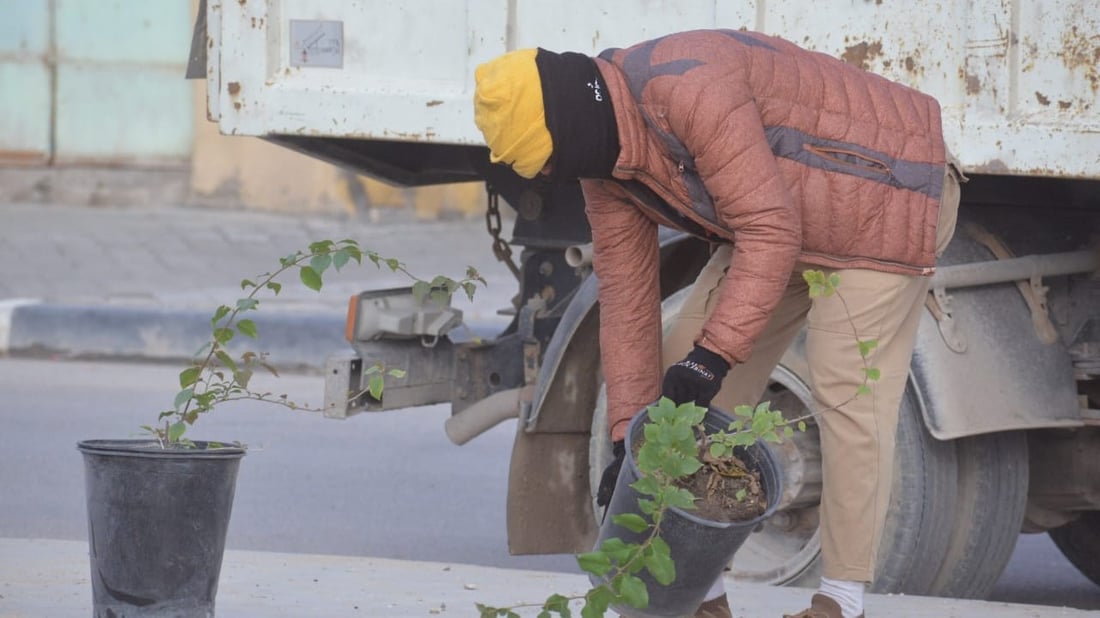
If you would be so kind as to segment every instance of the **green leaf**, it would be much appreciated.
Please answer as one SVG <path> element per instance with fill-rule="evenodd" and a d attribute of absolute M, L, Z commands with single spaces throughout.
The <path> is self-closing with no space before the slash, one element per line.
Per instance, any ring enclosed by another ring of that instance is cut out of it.
<path fill-rule="evenodd" d="M 319 273 L 309 266 L 304 266 L 300 268 L 299 275 L 301 282 L 308 288 L 315 291 L 320 291 L 322 284 L 322 279 Z"/>
<path fill-rule="evenodd" d="M 386 264 L 391 270 L 391 271 L 396 272 L 401 268 L 401 263 L 396 259 L 392 258 L 388 258 L 384 260 Z"/>
<path fill-rule="evenodd" d="M 237 364 L 224 350 L 218 349 L 215 354 L 218 359 L 222 364 L 225 367 L 231 371 L 237 371 Z"/>
<path fill-rule="evenodd" d="M 866 359 L 870 352 L 875 348 L 876 348 L 878 343 L 877 340 L 871 339 L 873 340 L 858 341 L 858 345 L 861 357 Z"/>
<path fill-rule="evenodd" d="M 242 319 L 237 323 L 237 328 L 240 333 L 251 338 L 256 339 L 258 335 L 254 321 L 247 319 Z"/>
<path fill-rule="evenodd" d="M 247 289 L 251 287 L 255 287 L 257 285 L 249 279 L 243 279 L 240 284 L 241 290 Z"/>
<path fill-rule="evenodd" d="M 218 328 L 213 331 L 214 339 L 220 344 L 225 344 L 234 338 L 234 331 L 228 328 Z"/>
<path fill-rule="evenodd" d="M 369 380 L 368 389 L 369 394 L 377 401 L 381 402 L 384 388 L 384 377 L 380 374 L 372 374 Z"/>
<path fill-rule="evenodd" d="M 179 375 L 179 380 L 181 388 L 185 388 L 194 384 L 197 382 L 201 374 L 201 367 L 189 367 L 181 372 Z"/>
<path fill-rule="evenodd" d="M 807 429 L 807 425 L 805 421 L 799 421 L 798 424 L 798 430 L 801 432 L 805 432 Z"/>
<path fill-rule="evenodd" d="M 234 379 L 242 388 L 247 389 L 248 385 L 253 373 L 250 369 L 244 369 L 239 371 L 234 371 L 233 376 Z"/>
<path fill-rule="evenodd" d="M 729 447 L 722 443 L 712 442 L 709 448 L 709 453 L 712 458 L 721 458 L 726 457 L 729 453 Z"/>
<path fill-rule="evenodd" d="M 695 508 L 695 496 L 688 490 L 681 488 L 671 488 L 665 496 L 667 504 L 672 507 L 690 510 Z"/>
<path fill-rule="evenodd" d="M 828 285 L 835 291 L 840 285 L 840 277 L 836 272 L 829 274 L 828 281 Z"/>
<path fill-rule="evenodd" d="M 182 422 L 176 422 L 169 427 L 168 436 L 169 442 L 178 442 L 184 434 L 186 430 L 186 424 Z"/>
<path fill-rule="evenodd" d="M 571 614 L 569 607 L 570 599 L 560 594 L 552 594 L 546 601 L 543 606 L 548 611 L 558 612 L 563 618 L 569 618 Z"/>
<path fill-rule="evenodd" d="M 612 569 L 610 558 L 607 554 L 601 551 L 593 551 L 595 552 L 580 553 L 576 557 L 579 567 L 584 571 L 590 573 L 599 577 L 604 575 Z"/>
<path fill-rule="evenodd" d="M 753 407 L 746 405 L 739 405 L 734 407 L 734 414 L 741 417 L 750 418 L 753 416 Z"/>
<path fill-rule="evenodd" d="M 194 393 L 194 387 L 187 387 L 177 393 L 174 402 L 174 406 L 178 411 L 185 403 L 191 399 Z"/>
<path fill-rule="evenodd" d="M 657 582 L 665 586 L 669 585 L 674 581 L 676 576 L 675 565 L 670 555 L 667 544 L 665 544 L 663 550 L 659 549 L 655 544 L 651 543 L 645 559 L 645 567 Z"/>
<path fill-rule="evenodd" d="M 319 274 L 325 272 L 332 263 L 332 257 L 328 254 L 322 254 L 320 255 L 315 255 L 311 260 L 310 267 Z"/>
<path fill-rule="evenodd" d="M 469 300 L 473 301 L 475 296 L 476 290 L 476 284 L 470 281 L 462 282 L 462 287 L 466 294 Z"/>
<path fill-rule="evenodd" d="M 857 396 L 863 396 L 870 395 L 872 391 L 871 391 L 870 387 L 865 384 L 861 384 L 857 389 Z"/>
<path fill-rule="evenodd" d="M 342 249 L 335 251 L 332 255 L 332 263 L 335 269 L 339 270 L 349 262 L 350 256 L 347 249 Z"/>
<path fill-rule="evenodd" d="M 386 374 L 397 379 L 402 379 L 406 377 L 407 373 L 406 371 L 398 368 L 387 370 Z"/>
<path fill-rule="evenodd" d="M 880 379 L 881 375 L 880 369 L 876 368 L 865 368 L 864 371 L 866 376 L 868 380 L 872 381 L 876 381 Z"/>
<path fill-rule="evenodd" d="M 616 537 L 607 539 L 600 545 L 599 550 L 607 555 L 613 560 L 621 564 L 626 562 L 639 547 L 635 544 L 626 544 L 623 540 Z"/>
<path fill-rule="evenodd" d="M 612 518 L 613 523 L 636 533 L 642 533 L 650 527 L 648 523 L 642 516 L 632 513 L 614 515 Z"/>
<path fill-rule="evenodd" d="M 266 285 L 267 288 L 273 291 L 274 294 L 277 295 L 281 292 L 282 286 L 281 284 L 273 281 L 269 281 Z"/>
<path fill-rule="evenodd" d="M 323 254 L 329 252 L 335 243 L 328 239 L 311 242 L 309 246 L 308 246 L 310 253 L 317 254 Z"/>
<path fill-rule="evenodd" d="M 230 307 L 224 305 L 220 305 L 216 310 L 211 320 L 211 324 L 215 325 L 225 317 L 231 311 Z"/>
<path fill-rule="evenodd" d="M 425 281 L 416 281 L 412 287 L 412 292 L 415 299 L 419 304 L 423 304 L 431 290 L 431 287 L 429 283 Z"/>
<path fill-rule="evenodd" d="M 650 475 L 645 475 L 640 478 L 630 486 L 643 495 L 657 496 L 660 490 L 660 485 L 656 478 Z"/>
<path fill-rule="evenodd" d="M 677 405 L 672 400 L 666 397 L 661 397 L 656 404 L 649 406 L 647 409 L 649 417 L 653 422 L 658 423 L 664 420 L 669 420 L 675 417 Z"/>
<path fill-rule="evenodd" d="M 586 596 L 586 601 L 581 611 L 581 618 L 603 618 L 614 598 L 614 594 L 605 586 L 600 586 L 591 590 Z"/>
<path fill-rule="evenodd" d="M 451 298 L 451 294 L 446 289 L 440 288 L 433 288 L 430 293 L 429 296 L 431 300 L 435 305 L 446 306 L 450 304 Z"/>
<path fill-rule="evenodd" d="M 625 602 L 629 605 L 636 608 L 643 608 L 648 606 L 649 602 L 649 595 L 645 583 L 639 578 L 633 575 L 628 574 L 624 574 L 621 578 L 619 589 L 620 594 Z"/>

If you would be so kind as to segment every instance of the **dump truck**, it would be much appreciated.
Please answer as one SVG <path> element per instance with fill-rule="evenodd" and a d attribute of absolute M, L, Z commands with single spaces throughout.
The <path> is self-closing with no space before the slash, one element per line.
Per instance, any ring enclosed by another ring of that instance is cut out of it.
<path fill-rule="evenodd" d="M 512 553 L 563 553 L 590 550 L 598 526 L 593 492 L 610 455 L 598 339 L 599 304 L 580 186 L 521 179 L 505 166 L 492 164 L 473 119 L 474 68 L 506 51 L 530 47 L 595 54 L 677 31 L 712 28 L 761 31 L 827 54 L 935 96 L 942 105 L 945 138 L 966 176 L 957 232 L 932 279 L 900 415 L 892 496 L 873 591 L 982 598 L 997 581 L 1021 533 L 1049 533 L 1068 560 L 1100 585 L 1100 259 L 1100 9 L 1093 0 L 917 0 L 907 3 L 849 0 L 797 3 L 762 0 L 511 0 L 205 0 L 197 22 L 192 66 L 207 85 L 208 117 L 227 135 L 255 136 L 374 178 L 405 187 L 464 182 L 485 183 L 487 248 L 514 272 L 517 286 L 508 326 L 489 338 L 454 338 L 462 313 L 446 304 L 419 303 L 408 289 L 363 291 L 349 307 L 348 354 L 334 356 L 326 368 L 326 400 L 332 417 L 450 402 L 447 434 L 461 444 L 503 420 L 517 419 L 507 499 L 508 544 Z M 785 485 L 780 510 L 753 533 L 730 567 L 730 578 L 782 585 L 815 585 L 821 569 L 818 512 L 821 490 L 820 445 L 812 424 L 778 447 Z M 664 316 L 673 316 L 710 250 L 696 237 L 661 231 L 661 290 Z M 795 342 L 772 374 L 765 398 L 791 418 L 813 412 L 802 339 Z M 378 365 L 406 370 L 403 380 L 387 376 L 381 400 L 362 395 L 365 369 Z"/>

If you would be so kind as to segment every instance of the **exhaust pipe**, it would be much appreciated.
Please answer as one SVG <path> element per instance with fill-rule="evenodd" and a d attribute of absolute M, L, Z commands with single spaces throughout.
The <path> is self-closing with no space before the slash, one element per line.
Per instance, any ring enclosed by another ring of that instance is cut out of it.
<path fill-rule="evenodd" d="M 523 388 L 515 388 L 495 393 L 481 400 L 449 418 L 445 422 L 445 430 L 448 437 L 454 444 L 461 445 L 494 427 L 501 422 L 519 416 L 519 408 L 520 396 Z"/>

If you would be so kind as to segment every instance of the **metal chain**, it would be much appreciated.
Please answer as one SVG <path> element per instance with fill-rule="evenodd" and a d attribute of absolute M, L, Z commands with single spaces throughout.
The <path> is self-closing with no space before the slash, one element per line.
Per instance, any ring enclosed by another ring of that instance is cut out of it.
<path fill-rule="evenodd" d="M 522 281 L 520 270 L 512 259 L 513 251 L 509 244 L 501 236 L 502 225 L 499 207 L 499 195 L 492 186 L 487 184 L 486 188 L 488 197 L 488 204 L 486 214 L 486 223 L 488 231 L 493 240 L 492 251 L 497 260 L 505 264 L 518 280 Z"/>

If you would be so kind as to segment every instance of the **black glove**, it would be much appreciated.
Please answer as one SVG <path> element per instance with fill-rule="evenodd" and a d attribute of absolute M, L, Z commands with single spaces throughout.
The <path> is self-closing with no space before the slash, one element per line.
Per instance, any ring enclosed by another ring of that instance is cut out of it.
<path fill-rule="evenodd" d="M 606 507 L 610 502 L 625 456 L 625 449 L 624 440 L 613 441 L 613 451 L 614 457 L 612 461 L 604 470 L 596 495 L 596 501 L 597 505 Z"/>
<path fill-rule="evenodd" d="M 719 391 L 723 380 L 730 369 L 729 363 L 719 355 L 699 345 L 695 345 L 692 351 L 681 361 L 673 365 L 666 371 L 662 385 L 662 395 L 679 404 L 694 402 L 697 406 L 708 407 Z"/>

